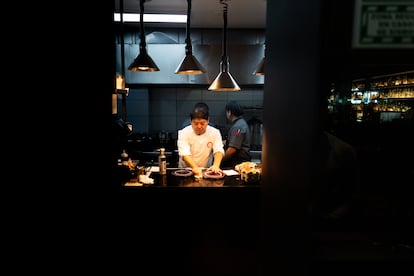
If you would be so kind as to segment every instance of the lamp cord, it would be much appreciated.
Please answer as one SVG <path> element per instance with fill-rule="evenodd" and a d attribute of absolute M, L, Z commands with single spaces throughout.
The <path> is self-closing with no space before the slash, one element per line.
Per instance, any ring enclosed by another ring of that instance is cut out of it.
<path fill-rule="evenodd" d="M 145 31 L 144 28 L 144 18 L 143 20 L 144 14 L 144 4 L 145 0 L 140 0 L 140 51 L 142 50 L 146 51 Z"/>
<path fill-rule="evenodd" d="M 124 7 L 124 1 L 122 0 L 120 0 L 120 35 L 121 39 L 120 44 L 121 42 L 121 71 L 122 77 L 125 77 L 125 59 L 124 40 L 124 23 L 123 19 Z"/>
<path fill-rule="evenodd" d="M 223 54 L 223 58 L 227 57 L 227 19 L 228 5 L 226 2 L 226 0 L 220 0 L 220 2 L 223 6 L 223 23 L 224 21 L 223 29 L 223 47 L 222 52 Z"/>
<path fill-rule="evenodd" d="M 191 5 L 191 0 L 187 0 L 187 16 L 186 33 L 186 38 L 185 43 L 186 41 L 186 48 L 185 46 L 186 51 L 186 55 L 191 55 L 192 53 L 192 47 L 190 35 L 190 29 Z"/>

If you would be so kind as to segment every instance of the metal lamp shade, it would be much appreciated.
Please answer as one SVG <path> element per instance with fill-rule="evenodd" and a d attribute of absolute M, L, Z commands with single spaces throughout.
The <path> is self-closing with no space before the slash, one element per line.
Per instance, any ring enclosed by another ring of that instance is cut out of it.
<path fill-rule="evenodd" d="M 234 79 L 228 71 L 227 69 L 228 67 L 228 62 L 222 61 L 221 60 L 220 65 L 221 71 L 213 82 L 208 89 L 208 90 L 217 91 L 237 91 L 241 90 L 240 88 Z"/>
<path fill-rule="evenodd" d="M 136 71 L 143 72 L 150 72 L 159 71 L 159 69 L 151 57 L 150 57 L 145 49 L 143 51 L 142 48 L 139 54 L 134 60 L 128 68 L 128 70 L 138 72 Z"/>
<path fill-rule="evenodd" d="M 177 68 L 175 72 L 177 74 L 200 74 L 205 73 L 205 69 L 203 67 L 199 62 L 194 55 L 190 54 L 187 54 L 182 60 L 180 64 Z"/>
<path fill-rule="evenodd" d="M 265 59 L 264 56 L 258 65 L 256 69 L 253 73 L 253 75 L 260 76 L 264 76 L 264 71 Z"/>

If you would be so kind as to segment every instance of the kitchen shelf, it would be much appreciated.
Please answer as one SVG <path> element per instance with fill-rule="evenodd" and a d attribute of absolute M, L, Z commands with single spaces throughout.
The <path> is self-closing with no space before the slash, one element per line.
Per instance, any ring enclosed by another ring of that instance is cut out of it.
<path fill-rule="evenodd" d="M 400 89 L 405 88 L 414 88 L 414 81 L 413 83 L 405 84 L 396 85 L 388 86 L 371 86 L 371 90 L 375 88 L 375 89 L 384 90 Z"/>
<path fill-rule="evenodd" d="M 352 105 L 357 121 L 372 120 L 372 118 L 379 118 L 380 122 L 397 119 L 403 119 L 407 117 L 408 113 L 414 109 L 414 70 L 412 71 L 403 72 L 392 74 L 372 77 L 363 79 L 353 80 L 352 84 L 353 90 L 353 100 L 360 100 Z M 399 116 L 389 116 L 385 113 L 390 113 L 393 112 Z"/>
<path fill-rule="evenodd" d="M 378 98 L 381 100 L 390 100 L 394 101 L 399 100 L 404 100 L 402 101 L 407 100 L 414 100 L 414 97 L 399 98 L 395 97 L 387 97 L 385 98 Z"/>

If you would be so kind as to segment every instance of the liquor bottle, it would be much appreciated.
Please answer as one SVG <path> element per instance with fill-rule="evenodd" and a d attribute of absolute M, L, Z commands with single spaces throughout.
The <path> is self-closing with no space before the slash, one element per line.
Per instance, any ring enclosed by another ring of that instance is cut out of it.
<path fill-rule="evenodd" d="M 160 148 L 160 153 L 158 158 L 159 168 L 159 173 L 162 174 L 166 174 L 166 161 L 165 148 Z"/>

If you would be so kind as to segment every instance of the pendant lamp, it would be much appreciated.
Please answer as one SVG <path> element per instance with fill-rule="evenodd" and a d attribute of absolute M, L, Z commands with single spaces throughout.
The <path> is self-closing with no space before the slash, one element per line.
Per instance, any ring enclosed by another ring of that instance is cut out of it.
<path fill-rule="evenodd" d="M 253 73 L 252 74 L 256 76 L 264 76 L 264 70 L 265 60 L 265 56 L 263 56 L 263 57 Z"/>
<path fill-rule="evenodd" d="M 234 79 L 231 75 L 229 71 L 229 62 L 227 54 L 227 17 L 228 7 L 227 0 L 220 0 L 220 2 L 223 6 L 223 19 L 224 23 L 223 30 L 222 52 L 222 56 L 220 64 L 220 71 L 218 75 L 208 89 L 214 91 L 239 91 L 240 88 Z"/>
<path fill-rule="evenodd" d="M 140 36 L 139 53 L 138 55 L 130 65 L 129 64 L 128 70 L 132 71 L 141 72 L 150 72 L 159 71 L 159 68 L 148 54 L 147 52 L 146 43 L 144 24 L 144 2 L 150 0 L 140 0 Z"/>
<path fill-rule="evenodd" d="M 205 73 L 205 69 L 203 67 L 192 53 L 192 47 L 190 35 L 190 28 L 191 6 L 191 0 L 187 0 L 187 16 L 186 35 L 186 39 L 185 56 L 182 60 L 180 64 L 177 68 L 175 72 L 175 74 L 200 74 Z"/>
<path fill-rule="evenodd" d="M 258 65 L 256 69 L 253 73 L 253 75 L 258 76 L 264 76 L 264 68 L 265 62 L 265 58 L 264 56 Z"/>

